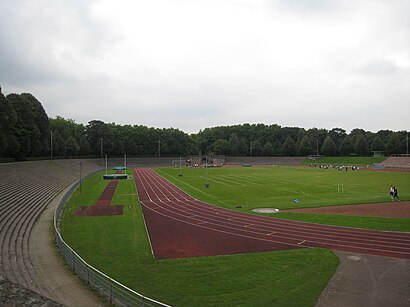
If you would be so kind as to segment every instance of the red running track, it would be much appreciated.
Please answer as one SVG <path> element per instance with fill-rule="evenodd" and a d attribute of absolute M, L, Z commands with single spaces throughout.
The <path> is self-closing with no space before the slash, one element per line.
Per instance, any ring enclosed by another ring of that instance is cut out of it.
<path fill-rule="evenodd" d="M 410 259 L 410 233 L 390 232 L 321 225 L 247 214 L 233 211 L 208 204 L 193 198 L 150 169 L 139 168 L 134 170 L 134 176 L 154 255 L 158 258 L 174 258 L 200 256 L 232 254 L 300 248 L 312 248 L 316 247 L 367 254 L 398 258 Z"/>

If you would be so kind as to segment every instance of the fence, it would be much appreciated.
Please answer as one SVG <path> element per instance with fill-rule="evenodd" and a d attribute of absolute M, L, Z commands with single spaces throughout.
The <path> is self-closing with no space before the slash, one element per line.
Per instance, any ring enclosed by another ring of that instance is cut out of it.
<path fill-rule="evenodd" d="M 60 224 L 62 212 L 67 201 L 72 194 L 79 185 L 79 181 L 77 181 L 62 197 L 59 202 L 54 213 L 54 221 L 55 239 L 58 247 L 63 257 L 73 271 L 77 274 L 91 287 L 97 290 L 100 294 L 108 299 L 110 303 L 119 306 L 170 306 L 144 296 L 132 290 L 116 281 L 85 262 L 62 238 L 60 231 Z M 95 172 L 83 177 L 86 179 L 95 173 Z"/>

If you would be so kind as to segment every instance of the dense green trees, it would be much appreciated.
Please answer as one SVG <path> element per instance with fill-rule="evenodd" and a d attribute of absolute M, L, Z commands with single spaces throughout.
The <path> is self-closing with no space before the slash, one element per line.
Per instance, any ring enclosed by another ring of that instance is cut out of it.
<path fill-rule="evenodd" d="M 0 158 L 12 158 L 23 160 L 28 157 L 49 157 L 52 151 L 54 157 L 81 156 L 121 155 L 125 153 L 130 156 L 172 156 L 212 153 L 239 156 L 305 156 L 314 154 L 329 155 L 369 155 L 374 151 L 384 151 L 388 154 L 406 153 L 408 131 L 399 131 L 381 130 L 375 133 L 361 129 L 355 129 L 348 133 L 343 128 L 334 128 L 330 130 L 314 128 L 282 127 L 278 125 L 250 124 L 206 128 L 198 133 L 189 135 L 175 128 L 155 128 L 138 125 L 120 125 L 113 123 L 106 123 L 100 120 L 92 120 L 86 125 L 77 123 L 73 120 L 60 117 L 49 118 L 39 101 L 32 94 L 11 94 L 6 97 L 0 92 Z"/>

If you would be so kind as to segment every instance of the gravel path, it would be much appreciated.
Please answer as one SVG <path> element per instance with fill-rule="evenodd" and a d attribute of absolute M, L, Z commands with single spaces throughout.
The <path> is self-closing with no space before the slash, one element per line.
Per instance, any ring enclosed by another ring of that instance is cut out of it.
<path fill-rule="evenodd" d="M 315 307 L 364 306 L 378 307 L 391 306 L 410 306 L 410 260 L 375 256 L 347 252 L 335 251 L 341 262 L 337 270 L 320 297 Z"/>
<path fill-rule="evenodd" d="M 100 297 L 83 283 L 68 267 L 59 253 L 54 240 L 53 219 L 54 210 L 60 197 L 58 196 L 49 204 L 39 219 L 35 226 L 31 236 L 30 255 L 38 276 L 42 282 L 40 294 L 41 294 L 55 301 L 67 306 L 108 306 L 105 300 Z"/>

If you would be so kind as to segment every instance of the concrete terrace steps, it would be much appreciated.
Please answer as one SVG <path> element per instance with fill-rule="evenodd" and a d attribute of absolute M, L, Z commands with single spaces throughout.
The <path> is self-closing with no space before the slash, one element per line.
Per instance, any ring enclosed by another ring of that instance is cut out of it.
<path fill-rule="evenodd" d="M 50 194 L 46 194 L 43 189 L 42 195 L 38 194 L 36 198 L 32 200 L 32 204 L 29 209 L 25 208 L 25 211 L 20 211 L 20 214 L 13 219 L 11 225 L 7 228 L 7 232 L 4 240 L 7 244 L 3 250 L 8 254 L 10 267 L 4 266 L 5 269 L 13 272 L 13 275 L 19 283 L 30 289 L 37 290 L 35 284 L 33 285 L 34 272 L 30 269 L 32 268 L 28 255 L 28 240 L 30 233 L 35 221 L 44 208 L 43 204 L 48 202 L 52 199 L 48 199 L 52 193 L 60 191 L 62 189 L 57 187 L 50 190 Z"/>
<path fill-rule="evenodd" d="M 30 236 L 35 223 L 49 202 L 70 184 L 79 179 L 79 169 L 78 160 L 60 160 L 56 161 L 41 161 L 7 164 L 0 165 L 1 176 L 0 181 L 0 274 L 12 281 L 34 291 L 41 292 L 41 284 L 36 275 L 30 256 Z M 83 162 L 83 174 L 85 175 L 101 167 L 92 160 Z"/>
<path fill-rule="evenodd" d="M 391 168 L 409 168 L 410 170 L 410 157 L 389 157 L 381 163 L 378 165 L 383 165 L 384 167 Z"/>

